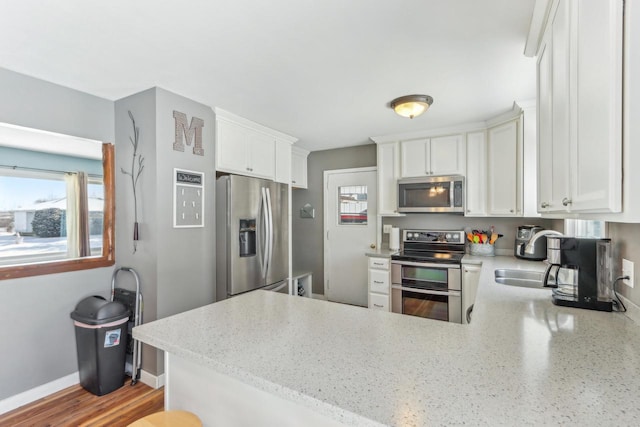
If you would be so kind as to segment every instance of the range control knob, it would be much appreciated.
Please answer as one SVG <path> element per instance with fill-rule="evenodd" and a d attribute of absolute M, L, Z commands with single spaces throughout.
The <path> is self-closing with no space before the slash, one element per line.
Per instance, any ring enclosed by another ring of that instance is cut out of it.
<path fill-rule="evenodd" d="M 447 240 L 451 239 L 452 235 L 449 233 L 447 233 L 446 236 L 445 236 Z"/>

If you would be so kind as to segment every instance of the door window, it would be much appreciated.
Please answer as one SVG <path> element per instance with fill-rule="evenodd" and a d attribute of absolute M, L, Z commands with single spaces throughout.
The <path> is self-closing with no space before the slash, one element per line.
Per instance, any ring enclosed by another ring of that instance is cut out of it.
<path fill-rule="evenodd" d="M 343 186 L 338 188 L 338 206 L 339 204 L 338 223 L 341 225 L 353 224 L 366 225 L 368 220 L 367 209 L 367 185 L 357 185 L 355 186 Z"/>

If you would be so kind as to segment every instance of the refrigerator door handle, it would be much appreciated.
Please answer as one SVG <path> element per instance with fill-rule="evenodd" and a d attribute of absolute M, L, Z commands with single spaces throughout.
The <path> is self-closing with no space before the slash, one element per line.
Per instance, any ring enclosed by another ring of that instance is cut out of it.
<path fill-rule="evenodd" d="M 270 188 L 265 189 L 266 194 L 266 198 L 268 209 L 268 224 L 269 222 L 268 231 L 268 240 L 267 242 L 268 248 L 267 269 L 266 267 L 267 275 L 272 265 L 273 250 L 274 242 L 273 217 L 273 213 L 270 194 Z"/>
<path fill-rule="evenodd" d="M 261 198 L 259 218 L 259 227 L 261 230 L 258 235 L 261 240 L 259 246 L 261 249 L 261 255 L 259 256 L 261 272 L 263 278 L 266 278 L 267 272 L 269 231 L 268 226 L 268 208 L 266 194 L 266 190 L 263 186 L 261 189 Z M 262 237 L 262 230 L 264 230 L 264 240 Z"/>

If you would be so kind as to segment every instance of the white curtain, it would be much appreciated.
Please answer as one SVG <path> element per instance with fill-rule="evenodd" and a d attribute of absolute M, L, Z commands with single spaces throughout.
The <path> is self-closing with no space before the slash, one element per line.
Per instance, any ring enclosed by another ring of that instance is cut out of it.
<path fill-rule="evenodd" d="M 86 172 L 66 173 L 65 179 L 67 187 L 67 204 L 66 217 L 68 252 L 68 257 L 73 258 L 90 256 L 89 211 L 87 190 L 88 178 Z"/>

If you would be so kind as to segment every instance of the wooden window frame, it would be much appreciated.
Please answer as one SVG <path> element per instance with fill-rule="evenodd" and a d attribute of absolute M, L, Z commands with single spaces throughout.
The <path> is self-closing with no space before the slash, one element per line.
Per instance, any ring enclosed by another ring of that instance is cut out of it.
<path fill-rule="evenodd" d="M 88 257 L 10 266 L 0 268 L 0 280 L 20 278 L 90 269 L 111 266 L 115 264 L 115 182 L 114 145 L 105 142 L 102 146 L 104 198 L 103 237 L 102 255 L 97 257 Z"/>

